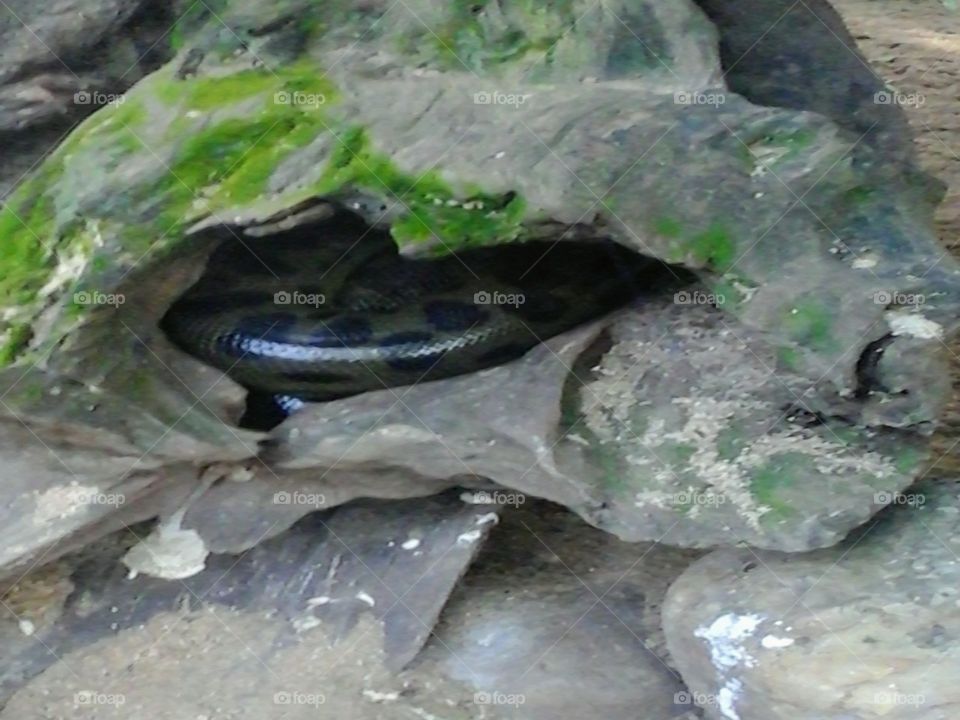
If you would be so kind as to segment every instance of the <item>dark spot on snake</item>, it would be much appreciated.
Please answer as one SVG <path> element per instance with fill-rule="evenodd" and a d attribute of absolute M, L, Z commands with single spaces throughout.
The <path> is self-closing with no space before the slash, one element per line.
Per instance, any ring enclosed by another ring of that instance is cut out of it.
<path fill-rule="evenodd" d="M 289 341 L 289 332 L 296 322 L 297 318 L 293 314 L 277 312 L 244 317 L 236 325 L 236 334 L 243 335 L 255 339 L 271 342 L 285 343 Z"/>
<path fill-rule="evenodd" d="M 359 316 L 341 315 L 323 323 L 309 337 L 308 343 L 315 347 L 355 347 L 368 343 L 374 334 L 368 320 Z"/>
<path fill-rule="evenodd" d="M 477 358 L 479 363 L 483 365 L 496 365 L 512 361 L 524 355 L 531 347 L 516 343 L 511 343 L 505 345 L 499 346 L 481 355 Z"/>
<path fill-rule="evenodd" d="M 312 370 L 282 373 L 282 377 L 286 380 L 296 383 L 325 384 L 335 384 L 339 383 L 350 382 L 353 378 L 348 375 L 318 369 Z"/>
<path fill-rule="evenodd" d="M 548 293 L 534 293 L 524 296 L 524 302 L 514 305 L 504 305 L 503 310 L 515 314 L 525 321 L 534 323 L 549 322 L 561 319 L 567 311 L 569 303 Z"/>
<path fill-rule="evenodd" d="M 448 300 L 436 300 L 423 303 L 423 310 L 428 323 L 437 330 L 441 331 L 456 332 L 468 330 L 478 324 L 486 321 L 489 316 L 488 312 L 472 304 Z"/>

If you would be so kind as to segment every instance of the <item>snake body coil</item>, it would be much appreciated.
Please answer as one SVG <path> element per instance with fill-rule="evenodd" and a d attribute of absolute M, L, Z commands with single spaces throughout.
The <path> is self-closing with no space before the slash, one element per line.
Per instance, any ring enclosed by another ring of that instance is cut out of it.
<path fill-rule="evenodd" d="M 321 402 L 372 390 L 464 374 L 516 359 L 541 341 L 609 311 L 629 300 L 653 276 L 655 264 L 608 240 L 585 243 L 539 241 L 468 250 L 435 259 L 412 259 L 401 256 L 389 234 L 371 229 L 353 217 L 339 216 L 318 226 L 302 227 L 262 237 L 226 240 L 213 252 L 204 275 L 167 312 L 160 325 L 179 348 L 222 370 L 250 391 L 250 400 L 262 403 L 287 398 Z"/>

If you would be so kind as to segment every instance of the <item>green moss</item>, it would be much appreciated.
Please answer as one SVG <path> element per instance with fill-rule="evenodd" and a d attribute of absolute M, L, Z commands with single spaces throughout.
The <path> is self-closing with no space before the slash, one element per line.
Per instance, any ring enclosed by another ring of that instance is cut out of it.
<path fill-rule="evenodd" d="M 778 367 L 792 371 L 799 371 L 801 368 L 801 359 L 799 351 L 795 347 L 781 346 L 777 348 Z"/>
<path fill-rule="evenodd" d="M 525 201 L 518 195 L 497 196 L 485 193 L 476 188 L 468 188 L 467 197 L 460 199 L 435 171 L 418 177 L 398 171 L 387 156 L 373 150 L 365 130 L 355 126 L 339 136 L 339 140 L 321 178 L 312 189 L 319 195 L 331 194 L 347 186 L 398 199 L 409 212 L 394 223 L 391 229 L 394 238 L 401 244 L 421 242 L 436 236 L 452 245 L 449 249 L 472 245 L 487 245 L 519 237 L 526 206 Z"/>
<path fill-rule="evenodd" d="M 734 283 L 732 278 L 726 277 L 717 278 L 711 276 L 706 279 L 712 292 L 718 296 L 718 305 L 723 309 L 729 312 L 735 312 L 737 308 L 741 305 L 746 296 L 737 284 Z M 719 300 L 722 296 L 722 302 Z"/>
<path fill-rule="evenodd" d="M 53 209 L 52 202 L 44 187 L 46 177 L 51 173 L 43 172 L 22 186 L 11 198 L 0 213 L 0 267 L 4 268 L 0 280 L 0 304 L 5 307 L 25 304 L 31 301 L 36 291 L 46 279 L 48 262 L 51 258 L 51 252 L 47 249 L 53 247 Z"/>
<path fill-rule="evenodd" d="M 228 4 L 228 0 L 205 0 L 201 2 L 194 2 L 190 0 L 185 0 L 186 9 L 178 18 L 168 34 L 169 41 L 171 49 L 176 52 L 185 46 L 187 38 L 199 29 L 214 13 L 220 15 Z"/>
<path fill-rule="evenodd" d="M 697 447 L 682 443 L 669 443 L 657 448 L 656 453 L 657 457 L 665 463 L 677 466 L 684 466 L 688 464 L 690 459 L 697 451 Z"/>
<path fill-rule="evenodd" d="M 419 35 L 411 35 L 402 39 L 400 50 L 407 54 L 424 55 L 423 48 L 429 48 L 428 59 L 444 69 L 464 70 L 479 73 L 509 62 L 531 52 L 544 53 L 548 55 L 575 21 L 572 2 L 564 0 L 548 8 L 537 2 L 517 2 L 501 13 L 506 23 L 495 23 L 486 16 L 484 10 L 491 0 L 453 0 L 448 6 L 446 20 L 437 24 L 434 29 Z"/>
<path fill-rule="evenodd" d="M 916 471 L 921 462 L 927 457 L 928 453 L 909 447 L 903 447 L 894 458 L 894 465 L 899 473 L 906 474 Z"/>
<path fill-rule="evenodd" d="M 663 217 L 654 221 L 653 226 L 654 231 L 661 236 L 673 239 L 679 239 L 683 234 L 683 226 L 679 219 L 669 217 Z"/>
<path fill-rule="evenodd" d="M 6 366 L 15 360 L 16 358 L 28 344 L 32 336 L 32 329 L 29 323 L 18 323 L 8 329 L 6 341 L 0 348 L 0 367 Z"/>
<path fill-rule="evenodd" d="M 861 185 L 848 190 L 843 193 L 843 202 L 845 206 L 859 206 L 873 201 L 877 196 L 877 188 L 865 185 Z"/>
<path fill-rule="evenodd" d="M 783 319 L 783 323 L 789 338 L 800 344 L 822 352 L 832 352 L 838 348 L 838 344 L 833 335 L 833 311 L 819 300 L 811 299 L 800 302 L 787 312 Z"/>
<path fill-rule="evenodd" d="M 740 455 L 746 446 L 746 440 L 742 432 L 737 427 L 727 427 L 718 434 L 716 444 L 719 458 L 726 461 L 733 461 Z"/>
<path fill-rule="evenodd" d="M 688 252 L 700 263 L 706 268 L 716 272 L 722 272 L 731 265 L 735 257 L 735 246 L 727 230 L 721 224 L 714 224 L 705 230 L 693 236 L 687 245 Z"/>
<path fill-rule="evenodd" d="M 798 481 L 798 469 L 806 466 L 808 460 L 805 456 L 794 453 L 788 453 L 771 459 L 765 464 L 756 470 L 751 479 L 750 488 L 751 493 L 758 503 L 768 506 L 774 515 L 780 518 L 791 515 L 795 512 L 789 503 L 781 498 L 781 490 L 797 487 Z"/>
<path fill-rule="evenodd" d="M 753 148 L 759 149 L 765 147 L 782 149 L 787 152 L 778 154 L 782 158 L 791 158 L 814 144 L 817 139 L 817 131 L 807 128 L 800 128 L 795 130 L 784 130 L 766 135 L 758 142 L 751 144 Z"/>

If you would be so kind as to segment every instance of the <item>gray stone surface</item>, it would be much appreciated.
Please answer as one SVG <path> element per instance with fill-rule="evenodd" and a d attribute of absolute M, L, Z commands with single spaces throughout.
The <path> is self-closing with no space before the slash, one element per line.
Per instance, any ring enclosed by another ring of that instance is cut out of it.
<path fill-rule="evenodd" d="M 957 640 L 960 624 L 957 599 L 959 506 L 956 479 L 942 478 L 922 483 L 892 500 L 892 506 L 873 522 L 833 549 L 797 555 L 742 549 L 717 550 L 692 565 L 670 589 L 664 608 L 664 627 L 670 653 L 692 691 L 703 701 L 708 717 L 747 720 L 839 720 L 872 718 L 941 720 L 957 717 L 960 695 L 953 680 L 958 673 Z"/>
<path fill-rule="evenodd" d="M 3 420 L 17 439 L 10 448 L 30 488 L 13 481 L 9 493 L 16 512 L 4 573 L 33 561 L 60 539 L 93 537 L 119 522 L 111 508 L 69 504 L 52 516 L 44 510 L 46 498 L 72 498 L 70 487 L 123 495 L 129 519 L 161 514 L 211 548 L 236 551 L 311 509 L 263 504 L 273 486 L 322 494 L 332 505 L 358 496 L 419 497 L 474 477 L 569 505 L 592 523 L 633 541 L 659 539 L 697 547 L 744 540 L 768 548 L 803 549 L 832 543 L 878 508 L 871 496 L 907 486 L 923 459 L 920 443 L 943 401 L 942 342 L 955 325 L 956 270 L 931 239 L 928 205 L 912 203 L 914 186 L 883 169 L 884 143 L 860 143 L 852 126 L 795 107 L 761 107 L 724 88 L 715 28 L 694 4 L 611 5 L 606 13 L 563 6 L 532 14 L 523 3 L 490 5 L 466 14 L 460 6 L 423 0 L 409 5 L 226 2 L 216 13 L 191 14 L 180 29 L 177 57 L 85 122 L 11 199 L 4 220 L 27 258 L 8 283 L 5 353 L 15 362 L 3 372 Z M 556 339 L 516 362 L 472 377 L 347 399 L 305 412 L 268 439 L 235 428 L 243 394 L 228 379 L 171 349 L 155 324 L 172 299 L 195 279 L 214 243 L 316 196 L 354 208 L 375 224 L 390 224 L 405 253 L 521 237 L 599 232 L 697 273 L 702 286 L 686 297 L 660 287 L 604 334 L 604 323 Z M 802 107 L 834 107 L 811 86 Z M 209 479 L 216 474 L 250 479 L 224 490 Z M 478 192 L 494 210 L 463 209 Z M 39 241 L 54 251 L 37 258 L 25 249 Z M 895 129 L 901 120 L 886 110 L 875 118 Z M 229 528 L 216 521 L 221 506 L 234 514 Z M 925 302 L 893 308 L 906 293 Z M 611 336 L 616 344 L 604 358 L 596 353 Z M 726 438 L 725 423 L 745 436 Z"/>
<path fill-rule="evenodd" d="M 134 533 L 119 534 L 28 577 L 4 599 L 0 631 L 7 659 L 2 672 L 3 718 L 224 716 L 238 718 L 336 716 L 391 720 L 429 716 L 456 719 L 578 720 L 594 712 L 612 720 L 632 720 L 639 715 L 680 720 L 700 717 L 676 671 L 670 666 L 660 625 L 660 607 L 669 584 L 699 553 L 649 544 L 625 543 L 586 525 L 570 512 L 520 497 L 496 511 L 449 494 L 432 500 L 356 504 L 314 516 L 242 556 L 216 556 L 202 573 L 181 581 L 125 577 L 116 560 L 135 540 Z M 448 600 L 452 582 L 480 549 L 476 561 Z"/>

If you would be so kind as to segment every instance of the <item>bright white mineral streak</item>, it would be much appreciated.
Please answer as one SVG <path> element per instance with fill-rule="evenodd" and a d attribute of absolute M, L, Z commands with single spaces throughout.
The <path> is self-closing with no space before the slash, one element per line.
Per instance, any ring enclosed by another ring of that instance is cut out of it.
<path fill-rule="evenodd" d="M 743 641 L 753 634 L 764 618 L 755 614 L 739 615 L 728 613 L 718 618 L 709 626 L 701 626 L 695 630 L 694 635 L 707 641 L 710 647 L 711 661 L 725 680 L 717 695 L 718 706 L 725 717 L 735 720 L 741 720 L 735 709 L 736 702 L 742 689 L 742 682 L 734 677 L 728 677 L 734 669 L 741 665 L 752 668 L 755 664 L 755 658 L 746 651 Z"/>
<path fill-rule="evenodd" d="M 918 313 L 892 311 L 885 313 L 885 318 L 894 336 L 910 336 L 920 339 L 934 339 L 938 340 L 944 338 L 944 330 L 942 326 Z"/>

